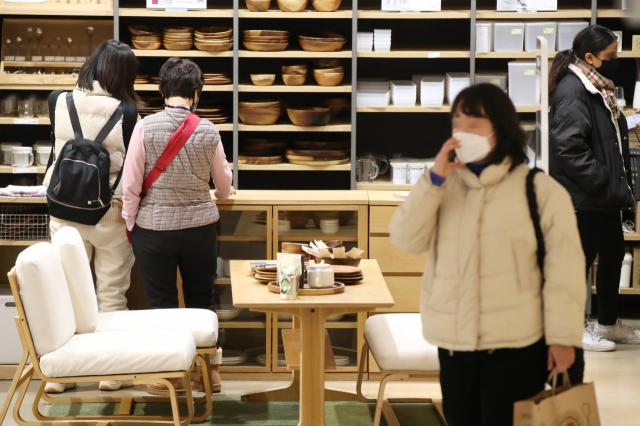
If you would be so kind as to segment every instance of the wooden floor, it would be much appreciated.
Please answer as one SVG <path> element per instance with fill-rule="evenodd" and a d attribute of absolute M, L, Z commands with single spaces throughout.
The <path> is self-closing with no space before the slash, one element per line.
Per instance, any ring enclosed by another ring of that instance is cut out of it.
<path fill-rule="evenodd" d="M 631 426 L 640 425 L 640 345 L 618 345 L 618 351 L 604 353 L 586 352 L 587 369 L 586 374 L 586 381 L 595 381 L 599 407 L 603 426 Z M 435 384 L 414 382 L 391 383 L 387 388 L 389 397 L 414 397 L 418 394 L 435 398 L 440 396 L 439 385 Z M 256 391 L 273 387 L 282 382 L 265 382 L 223 381 L 223 393 L 229 395 L 239 395 L 246 392 Z M 355 393 L 355 382 L 330 382 L 328 387 L 349 391 Z M 370 395 L 376 395 L 378 382 L 367 382 L 364 388 L 365 392 Z M 34 381 L 26 398 L 27 403 L 32 402 L 39 383 Z M 0 397 L 3 402 L 10 382 L 6 381 L 0 381 Z M 89 385 L 80 389 L 84 393 L 97 393 L 97 385 Z M 2 426 L 12 426 L 17 425 L 10 416 Z M 640 321 L 624 321 L 633 327 L 640 328 Z M 29 406 L 22 410 L 27 418 L 31 418 Z M 138 387 L 134 390 L 127 390 L 126 392 L 138 392 L 143 391 L 144 387 Z"/>

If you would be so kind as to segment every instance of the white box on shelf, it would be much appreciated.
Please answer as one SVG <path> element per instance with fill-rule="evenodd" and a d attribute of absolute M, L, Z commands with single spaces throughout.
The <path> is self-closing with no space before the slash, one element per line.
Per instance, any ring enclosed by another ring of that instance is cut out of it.
<path fill-rule="evenodd" d="M 612 31 L 616 36 L 616 37 L 618 44 L 618 52 L 622 52 L 622 44 L 623 32 L 621 31 Z"/>
<path fill-rule="evenodd" d="M 500 11 L 557 11 L 558 7 L 557 0 L 497 0 L 497 10 Z"/>
<path fill-rule="evenodd" d="M 539 102 L 536 90 L 536 65 L 535 61 L 513 61 L 508 64 L 509 73 L 508 77 L 509 81 L 509 96 L 515 106 L 537 106 Z"/>
<path fill-rule="evenodd" d="M 178 10 L 182 9 L 186 10 L 199 9 L 207 9 L 207 0 L 146 0 L 146 7 L 153 9 L 163 9 Z"/>
<path fill-rule="evenodd" d="M 490 52 L 493 50 L 493 22 L 477 22 L 476 25 L 476 51 L 481 53 Z"/>
<path fill-rule="evenodd" d="M 470 86 L 470 73 L 446 73 L 446 85 L 445 89 L 446 93 L 447 101 L 451 106 L 457 96 L 461 91 Z"/>
<path fill-rule="evenodd" d="M 475 74 L 475 84 L 487 83 L 496 85 L 505 90 L 507 89 L 507 81 L 508 73 L 504 72 L 480 72 Z"/>
<path fill-rule="evenodd" d="M 382 0 L 381 5 L 381 10 L 386 11 L 414 11 L 418 12 L 429 11 L 441 11 L 441 0 L 405 0 L 401 2 L 394 0 Z"/>
<path fill-rule="evenodd" d="M 524 45 L 524 34 L 525 26 L 524 22 L 495 22 L 493 28 L 494 44 L 493 48 L 495 52 L 522 52 Z"/>
<path fill-rule="evenodd" d="M 557 22 L 547 21 L 549 22 L 527 22 L 525 25 L 525 51 L 530 52 L 536 52 L 537 39 L 540 35 L 546 38 L 548 42 L 548 51 L 555 51 L 556 47 L 556 42 Z"/>
<path fill-rule="evenodd" d="M 556 47 L 558 51 L 568 50 L 572 48 L 574 39 L 578 33 L 589 26 L 589 23 L 586 21 L 563 21 L 558 22 L 557 35 L 557 40 Z"/>
<path fill-rule="evenodd" d="M 15 323 L 14 317 L 18 316 L 17 308 L 9 286 L 0 286 L 0 342 L 3 342 L 0 346 L 0 364 L 19 364 L 23 351 L 22 347 Z"/>

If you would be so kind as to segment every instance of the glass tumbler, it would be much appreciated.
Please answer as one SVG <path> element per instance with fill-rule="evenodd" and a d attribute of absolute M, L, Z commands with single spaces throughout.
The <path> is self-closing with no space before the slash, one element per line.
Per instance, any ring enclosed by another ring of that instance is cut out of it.
<path fill-rule="evenodd" d="M 623 87 L 616 87 L 615 90 L 615 95 L 617 99 L 618 106 L 622 108 L 626 107 L 626 102 L 625 98 L 624 89 Z"/>
<path fill-rule="evenodd" d="M 41 99 L 37 101 L 38 103 L 38 117 L 42 118 L 45 117 L 49 117 L 49 110 L 48 99 Z"/>
<path fill-rule="evenodd" d="M 37 99 L 25 99 L 19 101 L 18 107 L 18 111 L 19 117 L 24 118 L 32 118 L 36 117 L 37 109 Z"/>
<path fill-rule="evenodd" d="M 8 97 L 0 100 L 0 116 L 6 117 L 13 116 L 17 115 L 17 99 L 14 97 Z"/>
<path fill-rule="evenodd" d="M 374 159 L 366 158 L 360 158 L 356 160 L 356 179 L 358 183 L 371 183 L 374 179 L 378 177 L 379 167 Z"/>

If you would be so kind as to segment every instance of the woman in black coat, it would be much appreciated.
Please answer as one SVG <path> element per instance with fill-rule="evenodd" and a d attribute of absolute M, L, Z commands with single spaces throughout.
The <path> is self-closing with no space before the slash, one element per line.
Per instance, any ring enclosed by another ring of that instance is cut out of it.
<path fill-rule="evenodd" d="M 575 38 L 572 49 L 560 52 L 554 62 L 550 74 L 551 110 L 549 142 L 550 146 L 550 174 L 570 192 L 576 211 L 580 233 L 588 269 L 599 255 L 599 260 L 596 281 L 598 308 L 598 321 L 592 330 L 586 323 L 583 338 L 583 349 L 593 351 L 614 351 L 617 343 L 640 344 L 640 332 L 622 324 L 618 316 L 618 298 L 621 266 L 625 253 L 621 212 L 635 210 L 635 201 L 631 187 L 628 130 L 626 120 L 618 106 L 614 93 L 617 68 L 617 40 L 615 35 L 605 27 L 594 25 L 583 30 Z"/>

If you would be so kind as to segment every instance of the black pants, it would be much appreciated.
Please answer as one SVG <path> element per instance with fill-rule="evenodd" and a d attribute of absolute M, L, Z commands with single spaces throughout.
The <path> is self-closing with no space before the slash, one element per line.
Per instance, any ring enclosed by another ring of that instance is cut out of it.
<path fill-rule="evenodd" d="M 622 264 L 625 254 L 624 237 L 620 212 L 594 212 L 578 211 L 577 216 L 578 225 L 583 249 L 586 259 L 587 274 L 597 255 L 599 256 L 596 283 L 598 306 L 598 322 L 602 325 L 614 325 L 618 318 L 619 284 Z"/>
<path fill-rule="evenodd" d="M 214 293 L 213 285 L 217 266 L 217 246 L 216 223 L 204 226 L 173 231 L 154 231 L 135 226 L 131 234 L 132 245 L 143 283 L 147 303 L 150 309 L 178 308 L 178 293 L 176 285 L 178 267 L 182 278 L 185 307 L 207 309 L 215 312 Z"/>
<path fill-rule="evenodd" d="M 440 373 L 444 412 L 448 426 L 513 426 L 513 407 L 515 402 L 532 397 L 543 390 L 549 373 L 547 369 L 547 347 L 543 338 L 533 345 L 518 349 L 499 349 L 494 351 L 454 352 L 452 356 L 448 350 L 439 349 Z"/>

